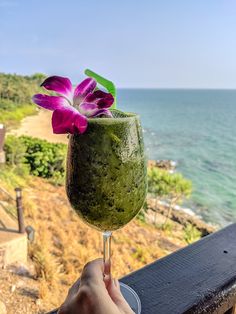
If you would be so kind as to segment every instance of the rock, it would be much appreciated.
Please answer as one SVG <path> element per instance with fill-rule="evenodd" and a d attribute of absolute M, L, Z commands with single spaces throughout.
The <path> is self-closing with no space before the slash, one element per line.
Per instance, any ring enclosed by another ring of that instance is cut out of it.
<path fill-rule="evenodd" d="M 16 285 L 12 285 L 10 290 L 12 294 L 15 290 L 16 288 Z"/>
<path fill-rule="evenodd" d="M 33 264 L 27 265 L 20 263 L 16 263 L 12 265 L 11 265 L 9 269 L 9 271 L 15 274 L 16 274 L 21 277 L 31 278 L 33 277 L 35 272 Z"/>
<path fill-rule="evenodd" d="M 26 277 L 29 276 L 30 272 L 29 274 L 29 271 L 25 265 L 21 265 L 15 268 L 15 273 L 20 276 Z"/>
<path fill-rule="evenodd" d="M 25 281 L 21 280 L 18 280 L 16 283 L 16 287 L 19 288 L 26 286 L 25 285 Z"/>
<path fill-rule="evenodd" d="M 148 163 L 148 167 L 153 168 L 153 167 L 156 168 L 162 169 L 167 171 L 172 172 L 175 170 L 177 163 L 175 161 L 169 160 L 149 160 Z"/>
<path fill-rule="evenodd" d="M 7 310 L 5 305 L 0 299 L 0 314 L 7 314 Z"/>
<path fill-rule="evenodd" d="M 35 304 L 38 306 L 42 305 L 41 304 L 41 299 L 36 299 Z"/>

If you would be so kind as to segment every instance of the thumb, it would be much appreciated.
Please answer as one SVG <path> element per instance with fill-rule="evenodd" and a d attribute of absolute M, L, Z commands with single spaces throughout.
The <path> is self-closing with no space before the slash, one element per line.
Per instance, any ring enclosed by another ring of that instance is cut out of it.
<path fill-rule="evenodd" d="M 127 314 L 134 314 L 134 313 L 125 299 L 122 294 L 120 290 L 120 285 L 118 280 L 116 279 L 111 279 L 109 286 L 107 288 L 109 294 L 111 298 L 116 305 L 122 313 Z"/>

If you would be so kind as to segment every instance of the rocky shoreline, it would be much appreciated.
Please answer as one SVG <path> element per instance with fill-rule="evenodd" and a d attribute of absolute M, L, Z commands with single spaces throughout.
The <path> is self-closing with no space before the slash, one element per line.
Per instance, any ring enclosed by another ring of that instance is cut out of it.
<path fill-rule="evenodd" d="M 187 227 L 188 224 L 190 224 L 200 231 L 202 236 L 203 237 L 212 233 L 216 231 L 217 227 L 207 223 L 202 220 L 195 215 L 191 215 L 183 211 L 180 206 L 180 209 L 176 210 L 178 209 L 173 208 L 170 214 L 170 220 L 171 220 L 178 223 L 184 227 Z M 157 212 L 157 213 L 162 215 L 167 218 L 169 209 L 168 205 L 164 205 L 159 203 L 158 202 L 156 206 L 156 200 L 152 198 L 148 198 L 147 201 L 148 210 L 147 212 L 147 216 L 150 216 L 150 212 Z M 151 219 L 147 219 L 150 221 L 151 223 Z M 149 218 L 151 217 L 146 217 Z"/>

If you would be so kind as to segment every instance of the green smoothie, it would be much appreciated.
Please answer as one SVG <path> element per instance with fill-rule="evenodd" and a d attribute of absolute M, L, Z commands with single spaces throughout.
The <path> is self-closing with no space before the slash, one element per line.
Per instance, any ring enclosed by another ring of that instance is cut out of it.
<path fill-rule="evenodd" d="M 113 111 L 113 118 L 93 118 L 89 119 L 88 128 L 84 134 L 78 134 L 70 135 L 68 150 L 67 163 L 66 188 L 68 198 L 72 206 L 77 213 L 85 222 L 101 231 L 112 231 L 121 228 L 131 220 L 140 210 L 145 200 L 147 188 L 146 167 L 142 130 L 139 118 L 136 114 L 129 113 L 123 114 Z"/>

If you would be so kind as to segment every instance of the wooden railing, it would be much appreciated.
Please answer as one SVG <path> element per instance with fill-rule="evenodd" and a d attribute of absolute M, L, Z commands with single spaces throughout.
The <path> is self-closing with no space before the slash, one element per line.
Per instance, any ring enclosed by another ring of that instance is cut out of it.
<path fill-rule="evenodd" d="M 14 219 L 17 219 L 18 223 L 18 229 L 19 233 L 24 233 L 25 231 L 23 215 L 22 196 L 22 192 L 21 188 L 16 188 L 15 190 L 16 194 L 15 198 L 3 188 L 1 186 L 0 188 L 0 193 L 5 195 L 8 201 L 12 203 L 13 202 L 16 209 L 16 213 L 12 211 L 0 201 L 0 206 L 4 209 L 6 213 Z"/>
<path fill-rule="evenodd" d="M 17 217 L 16 212 L 11 210 L 6 206 L 4 202 L 1 201 L 2 197 L 1 198 L 2 194 L 5 200 L 6 199 L 8 203 L 12 206 L 15 206 L 15 199 L 9 192 L 4 189 L 5 188 L 0 187 L 0 208 L 1 206 L 10 217 L 11 215 L 11 218 L 16 219 L 17 219 Z"/>
<path fill-rule="evenodd" d="M 209 314 L 231 314 L 235 313 L 236 296 L 236 223 L 225 228 L 208 236 L 193 244 L 188 246 L 122 278 L 121 281 L 132 287 L 138 294 L 141 300 L 142 306 L 142 314 L 200 314 L 206 313 Z M 49 313 L 56 313 L 56 310 Z"/>

